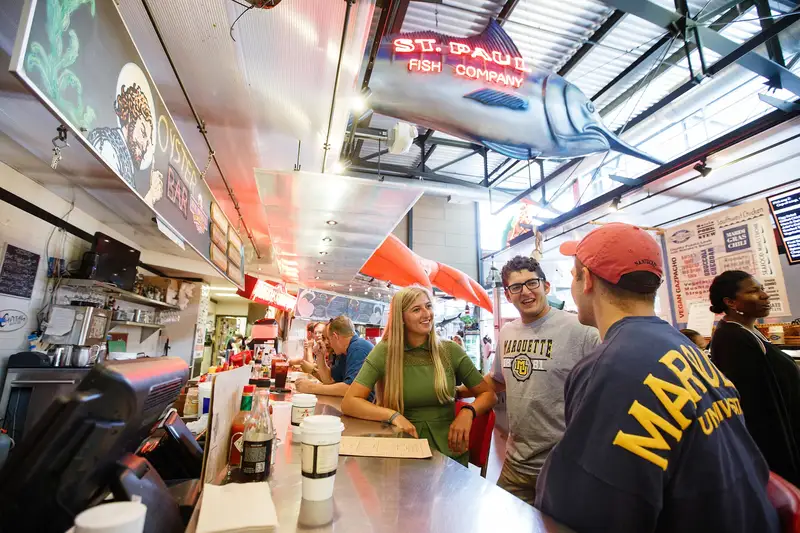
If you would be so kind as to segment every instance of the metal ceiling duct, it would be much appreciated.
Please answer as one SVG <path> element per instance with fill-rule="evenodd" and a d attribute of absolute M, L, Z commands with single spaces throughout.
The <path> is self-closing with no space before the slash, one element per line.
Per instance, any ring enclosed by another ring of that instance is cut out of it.
<path fill-rule="evenodd" d="M 489 195 L 490 189 L 481 185 L 464 182 L 464 184 L 446 183 L 381 174 L 380 176 L 370 173 L 358 172 L 356 167 L 352 167 L 347 171 L 348 175 L 372 181 L 378 181 L 423 189 L 426 194 L 443 197 L 453 197 L 461 200 L 479 202 L 505 203 L 512 199 L 513 195 L 491 188 L 491 200 Z"/>

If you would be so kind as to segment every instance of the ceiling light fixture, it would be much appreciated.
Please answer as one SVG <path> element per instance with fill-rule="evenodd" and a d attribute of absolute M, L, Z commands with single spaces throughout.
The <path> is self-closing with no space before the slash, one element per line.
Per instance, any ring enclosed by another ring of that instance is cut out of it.
<path fill-rule="evenodd" d="M 321 273 L 323 271 L 321 269 L 317 269 L 317 273 Z"/>
<path fill-rule="evenodd" d="M 319 276 L 315 276 L 315 280 L 319 280 L 321 278 Z"/>
<path fill-rule="evenodd" d="M 326 224 L 330 226 L 334 226 L 338 224 L 338 222 L 334 220 L 330 220 L 326 221 Z"/>
<path fill-rule="evenodd" d="M 352 292 L 353 290 L 353 288 L 351 287 L 349 287 L 349 292 Z"/>
<path fill-rule="evenodd" d="M 324 242 L 328 243 L 332 241 L 332 238 L 328 237 L 325 237 L 321 240 Z"/>
<path fill-rule="evenodd" d="M 320 251 L 319 254 L 322 255 L 328 255 L 328 252 L 326 251 Z"/>
<path fill-rule="evenodd" d="M 617 212 L 621 209 L 619 205 L 621 201 L 621 197 L 617 197 L 615 198 L 614 198 L 609 206 L 608 211 L 614 213 L 612 212 Z"/>
<path fill-rule="evenodd" d="M 324 265 L 327 263 L 324 261 L 318 261 L 317 264 L 320 265 Z"/>

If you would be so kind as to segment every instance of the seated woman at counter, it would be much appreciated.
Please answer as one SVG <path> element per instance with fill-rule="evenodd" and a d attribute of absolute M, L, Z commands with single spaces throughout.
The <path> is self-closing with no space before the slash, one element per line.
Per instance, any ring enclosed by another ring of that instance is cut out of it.
<path fill-rule="evenodd" d="M 462 348 L 452 341 L 439 340 L 433 328 L 434 318 L 431 297 L 424 288 L 410 287 L 397 292 L 391 302 L 389 323 L 383 340 L 372 350 L 342 402 L 342 412 L 349 416 L 388 423 L 415 437 L 427 439 L 432 448 L 466 465 L 468 460 L 469 435 L 473 419 L 491 409 L 497 399 Z M 465 384 L 476 398 L 473 404 L 462 408 L 457 415 L 454 409 L 455 385 L 457 380 Z M 377 382 L 382 382 L 380 405 L 371 404 L 367 399 Z"/>
<path fill-rule="evenodd" d="M 726 271 L 714 279 L 710 288 L 711 312 L 725 314 L 713 334 L 711 345 L 711 358 L 720 370 L 734 383 L 741 397 L 741 405 L 747 428 L 766 460 L 770 469 L 795 485 L 800 487 L 800 382 L 800 373 L 793 359 L 770 343 L 754 326 L 756 319 L 767 317 L 770 312 L 769 296 L 761 283 L 745 271 Z"/>
<path fill-rule="evenodd" d="M 294 366 L 303 365 L 304 361 L 310 367 L 314 365 L 314 349 L 315 343 L 321 343 L 323 340 L 323 332 L 325 327 L 325 323 L 319 322 L 319 323 L 311 321 L 306 327 L 306 337 L 303 343 L 303 352 L 302 356 L 289 360 L 290 366 Z"/>

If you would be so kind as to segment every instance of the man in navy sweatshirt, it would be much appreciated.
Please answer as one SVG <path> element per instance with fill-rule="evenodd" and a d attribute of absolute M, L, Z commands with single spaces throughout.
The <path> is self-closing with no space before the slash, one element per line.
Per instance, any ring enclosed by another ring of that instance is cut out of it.
<path fill-rule="evenodd" d="M 566 432 L 549 456 L 538 479 L 536 507 L 578 532 L 779 533 L 779 519 L 766 494 L 769 469 L 745 426 L 737 390 L 702 351 L 654 313 L 655 294 L 661 282 L 663 265 L 660 246 L 643 229 L 613 222 L 588 234 L 582 241 L 562 244 L 561 252 L 574 257 L 572 291 L 581 324 L 598 327 L 602 343 L 572 369 L 565 386 Z"/>

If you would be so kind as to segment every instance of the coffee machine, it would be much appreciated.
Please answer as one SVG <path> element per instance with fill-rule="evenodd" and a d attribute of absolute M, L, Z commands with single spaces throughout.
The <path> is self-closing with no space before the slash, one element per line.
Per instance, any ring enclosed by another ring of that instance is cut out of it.
<path fill-rule="evenodd" d="M 87 366 L 97 360 L 98 352 L 105 346 L 106 336 L 110 326 L 112 310 L 89 306 L 62 305 L 51 307 L 48 317 L 47 324 L 43 338 L 44 342 L 53 345 L 53 366 Z"/>

